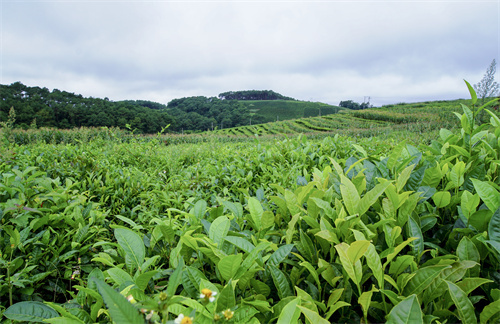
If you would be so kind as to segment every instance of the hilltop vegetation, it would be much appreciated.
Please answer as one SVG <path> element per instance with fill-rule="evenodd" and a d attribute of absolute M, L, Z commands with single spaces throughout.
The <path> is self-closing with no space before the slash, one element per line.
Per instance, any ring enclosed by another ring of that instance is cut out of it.
<path fill-rule="evenodd" d="M 232 91 L 219 94 L 219 98 L 213 97 L 195 96 L 171 100 L 167 105 L 145 100 L 136 100 L 112 101 L 108 99 L 90 98 L 57 89 L 50 91 L 46 88 L 30 87 L 18 82 L 9 85 L 0 85 L 0 121 L 6 121 L 11 107 L 15 108 L 16 116 L 15 127 L 24 129 L 40 127 L 51 127 L 65 129 L 84 127 L 114 127 L 134 129 L 136 132 L 149 134 L 159 132 L 169 124 L 168 132 L 187 133 L 198 132 L 220 128 L 236 127 L 251 124 L 256 124 L 270 121 L 278 115 L 283 119 L 297 118 L 314 114 L 318 107 L 324 107 L 325 113 L 334 112 L 328 105 L 298 101 L 269 90 Z"/>
<path fill-rule="evenodd" d="M 8 85 L 0 85 L 0 121 L 6 121 L 11 107 L 15 107 L 16 121 L 15 127 L 26 129 L 30 127 L 51 127 L 67 129 L 79 127 L 98 127 L 102 126 L 126 128 L 127 123 L 132 128 L 144 133 L 155 133 L 160 131 L 167 125 L 175 122 L 173 118 L 162 109 L 160 104 L 146 101 L 122 101 L 114 102 L 107 99 L 91 98 L 86 98 L 81 95 L 55 89 L 51 92 L 47 88 L 29 87 L 19 82 Z"/>

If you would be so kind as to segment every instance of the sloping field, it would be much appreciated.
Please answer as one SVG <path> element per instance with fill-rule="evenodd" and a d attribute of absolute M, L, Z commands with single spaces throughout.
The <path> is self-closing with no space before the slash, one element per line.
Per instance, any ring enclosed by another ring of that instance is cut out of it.
<path fill-rule="evenodd" d="M 265 121 L 269 122 L 315 116 L 322 115 L 333 114 L 346 109 L 341 107 L 329 105 L 324 103 L 299 101 L 279 100 L 246 100 L 240 102 L 248 106 L 252 113 L 256 113 L 265 117 Z"/>
<path fill-rule="evenodd" d="M 288 117 L 299 115 L 303 107 L 299 105 L 293 106 L 297 102 L 289 101 L 275 101 L 266 107 L 264 102 L 252 101 L 254 107 L 262 106 L 258 113 L 262 115 L 262 110 L 269 111 L 274 107 L 274 121 L 278 116 L 280 120 L 264 124 L 216 130 L 215 134 L 222 134 L 242 136 L 248 136 L 272 134 L 320 133 L 342 133 L 353 130 L 370 131 L 378 135 L 382 131 L 404 129 L 419 132 L 425 132 L 439 129 L 445 127 L 450 128 L 457 127 L 459 122 L 453 112 L 461 112 L 461 104 L 469 105 L 471 100 L 454 100 L 452 101 L 440 101 L 408 104 L 404 103 L 363 110 L 350 110 L 344 109 L 332 114 L 323 114 L 312 117 L 281 120 L 284 115 Z M 287 112 L 280 115 L 276 115 L 278 111 Z M 486 116 L 478 116 L 486 120 Z M 325 108 L 320 108 L 325 112 Z M 318 103 L 309 103 L 319 105 Z"/>

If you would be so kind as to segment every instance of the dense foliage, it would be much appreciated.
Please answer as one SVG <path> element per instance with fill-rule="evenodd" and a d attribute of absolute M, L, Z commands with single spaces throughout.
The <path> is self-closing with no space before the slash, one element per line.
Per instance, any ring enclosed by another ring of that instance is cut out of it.
<path fill-rule="evenodd" d="M 370 102 L 364 102 L 360 104 L 351 100 L 347 100 L 345 101 L 341 101 L 339 104 L 340 107 L 342 107 L 354 110 L 365 109 L 370 108 L 373 106 L 368 103 Z"/>
<path fill-rule="evenodd" d="M 122 137 L 109 131 L 109 137 L 73 144 L 11 144 L 9 124 L 3 124 L 0 169 L 0 264 L 5 271 L 0 276 L 0 305 L 3 318 L 19 321 L 63 323 L 177 323 L 219 323 L 444 323 L 497 323 L 500 319 L 500 179 L 499 175 L 500 118 L 494 113 L 475 106 L 477 100 L 471 86 L 471 106 L 461 105 L 462 113 L 455 113 L 461 128 L 455 132 L 443 128 L 429 144 L 414 145 L 411 131 L 390 140 L 379 138 L 326 137 L 311 141 L 302 136 L 240 143 L 222 143 L 216 140 L 200 144 L 164 145 L 163 138 Z M 476 119 L 482 109 L 490 118 L 479 126 Z"/>
<path fill-rule="evenodd" d="M 250 112 L 246 107 L 236 100 L 223 100 L 213 97 L 208 98 L 203 96 L 196 96 L 177 99 L 174 99 L 167 104 L 168 112 L 176 118 L 177 122 L 174 129 L 178 131 L 181 130 L 197 130 L 201 131 L 212 130 L 215 128 L 223 128 L 239 126 L 248 124 L 250 119 Z"/>
<path fill-rule="evenodd" d="M 231 91 L 220 93 L 218 97 L 221 99 L 230 100 L 297 100 L 290 97 L 284 96 L 271 90 L 247 90 L 243 91 Z"/>
<path fill-rule="evenodd" d="M 166 125 L 174 123 L 173 118 L 164 111 L 154 110 L 141 105 L 137 102 L 114 102 L 107 99 L 89 98 L 56 89 L 50 92 L 47 88 L 29 87 L 19 82 L 8 85 L 0 85 L 0 120 L 7 120 L 10 108 L 14 107 L 16 114 L 16 126 L 26 129 L 31 125 L 35 127 L 53 127 L 66 129 L 80 127 L 100 126 L 125 128 L 127 124 L 139 132 L 154 133 L 161 131 Z"/>

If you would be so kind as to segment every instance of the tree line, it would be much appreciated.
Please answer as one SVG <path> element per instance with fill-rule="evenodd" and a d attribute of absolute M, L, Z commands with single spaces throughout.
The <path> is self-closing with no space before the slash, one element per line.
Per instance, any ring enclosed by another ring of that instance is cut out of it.
<path fill-rule="evenodd" d="M 188 132 L 205 131 L 210 129 L 234 127 L 248 124 L 250 120 L 250 111 L 246 106 L 236 100 L 197 96 L 177 99 L 173 99 L 166 105 L 160 103 L 144 100 L 111 101 L 107 98 L 102 99 L 90 97 L 86 98 L 81 95 L 55 89 L 51 91 L 46 88 L 26 86 L 20 82 L 16 82 L 9 85 L 0 85 L 0 121 L 8 121 L 9 110 L 13 107 L 16 115 L 14 127 L 27 129 L 31 127 L 51 127 L 67 129 L 82 127 L 114 127 L 135 129 L 139 133 L 155 133 L 160 131 L 169 124 L 168 132 Z M 255 116 L 251 118 L 254 123 L 263 122 L 262 116 Z"/>
<path fill-rule="evenodd" d="M 293 100 L 295 101 L 296 99 L 289 97 L 284 96 L 271 90 L 246 90 L 242 91 L 235 91 L 223 92 L 218 95 L 219 99 L 226 100 Z"/>
<path fill-rule="evenodd" d="M 124 128 L 129 127 L 143 133 L 155 133 L 161 131 L 166 125 L 175 123 L 174 119 L 163 109 L 153 109 L 145 106 L 145 102 L 123 101 L 113 102 L 106 98 L 86 98 L 81 95 L 55 89 L 51 92 L 48 88 L 32 87 L 17 82 L 10 85 L 0 85 L 0 121 L 6 121 L 11 107 L 15 108 L 16 120 L 14 127 L 26 129 L 30 127 L 51 127 L 67 129 L 81 127 L 117 127 Z"/>

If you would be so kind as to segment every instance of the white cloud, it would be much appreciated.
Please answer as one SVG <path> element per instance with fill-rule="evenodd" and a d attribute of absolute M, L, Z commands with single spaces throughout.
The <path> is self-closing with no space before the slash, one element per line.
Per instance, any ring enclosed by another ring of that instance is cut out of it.
<path fill-rule="evenodd" d="M 341 100 L 362 101 L 364 96 L 371 96 L 373 103 L 443 99 L 467 97 L 467 91 L 463 84 L 463 77 L 473 83 L 479 80 L 493 58 L 499 59 L 500 38 L 499 3 L 495 1 L 358 1 L 242 2 L 114 1 L 98 2 L 94 1 L 20 2 L 2 2 L 2 51 L 1 83 L 20 82 L 116 100 L 125 99 L 146 99 L 165 102 L 177 97 L 195 95 L 215 96 L 222 91 L 252 89 L 270 89 L 298 99 L 321 101 L 337 104 Z"/>

